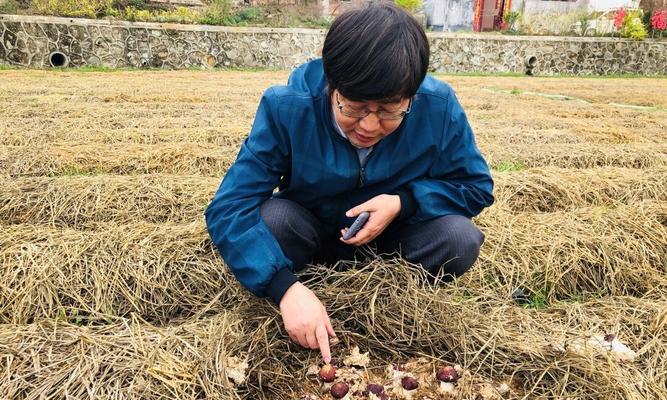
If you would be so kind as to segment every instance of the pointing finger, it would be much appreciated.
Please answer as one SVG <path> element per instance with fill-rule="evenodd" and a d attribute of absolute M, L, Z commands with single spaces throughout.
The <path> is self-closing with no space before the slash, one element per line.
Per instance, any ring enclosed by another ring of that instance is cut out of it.
<path fill-rule="evenodd" d="M 331 360 L 331 356 L 327 330 L 322 324 L 316 330 L 316 336 L 322 356 L 324 362 L 328 364 Z"/>

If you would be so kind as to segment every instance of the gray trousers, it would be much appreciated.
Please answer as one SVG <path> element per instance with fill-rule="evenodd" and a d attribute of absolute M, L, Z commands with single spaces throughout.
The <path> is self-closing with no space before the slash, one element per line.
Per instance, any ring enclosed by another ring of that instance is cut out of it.
<path fill-rule="evenodd" d="M 484 241 L 484 235 L 468 218 L 456 215 L 450 215 L 415 224 L 404 224 L 396 222 L 389 225 L 386 230 L 369 244 L 376 249 L 378 254 L 388 254 L 399 252 L 403 258 L 412 263 L 421 264 L 433 277 L 443 273 L 443 280 L 447 281 L 461 275 L 471 268 L 478 257 L 481 245 Z M 333 264 L 340 260 L 353 260 L 357 254 L 357 248 L 341 242 L 338 235 L 334 237 L 325 232 L 322 221 L 318 220 L 312 213 L 297 203 L 286 199 L 271 198 L 261 205 L 261 216 L 279 243 L 285 255 L 293 262 L 295 272 L 304 269 L 308 263 L 318 263 Z"/>

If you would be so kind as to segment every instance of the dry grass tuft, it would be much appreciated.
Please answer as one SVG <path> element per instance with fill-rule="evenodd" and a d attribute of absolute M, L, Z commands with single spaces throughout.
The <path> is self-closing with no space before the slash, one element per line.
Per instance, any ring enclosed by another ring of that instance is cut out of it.
<path fill-rule="evenodd" d="M 667 365 L 667 324 L 657 318 L 667 304 L 642 298 L 622 297 L 577 303 L 554 303 L 548 310 L 526 308 L 483 288 L 467 288 L 457 284 L 444 286 L 426 283 L 420 268 L 401 261 L 374 258 L 367 262 L 339 264 L 341 271 L 325 267 L 314 267 L 309 285 L 327 305 L 340 340 L 333 348 L 334 356 L 343 358 L 354 344 L 371 353 L 371 371 L 378 371 L 389 363 L 406 361 L 417 356 L 461 364 L 474 375 L 497 381 L 510 381 L 518 396 L 529 394 L 544 397 L 566 397 L 600 399 L 635 399 L 658 398 L 664 391 L 664 370 Z M 224 310 L 217 305 L 208 310 L 214 317 L 195 316 L 160 329 L 136 318 L 119 320 L 103 326 L 82 327 L 46 321 L 25 325 L 20 330 L 14 325 L 0 325 L 0 350 L 5 355 L 2 361 L 14 371 L 12 375 L 1 375 L 0 388 L 6 393 L 16 393 L 15 398 L 26 398 L 29 393 L 82 394 L 91 390 L 106 397 L 151 399 L 163 396 L 194 399 L 202 396 L 227 399 L 237 395 L 247 398 L 295 398 L 300 388 L 316 386 L 305 376 L 308 365 L 319 363 L 315 353 L 297 348 L 285 339 L 274 307 L 257 299 Z M 639 353 L 639 362 L 621 363 L 606 356 L 583 356 L 558 349 L 566 342 L 598 333 L 612 333 Z M 249 356 L 249 384 L 235 393 L 227 391 L 225 359 L 227 355 Z"/>
<path fill-rule="evenodd" d="M 491 167 L 497 168 L 505 163 L 509 163 L 529 168 L 550 166 L 564 168 L 593 168 L 598 167 L 643 168 L 667 167 L 667 145 L 653 144 L 562 144 L 551 145 L 539 144 L 534 145 L 518 144 L 509 144 L 498 142 L 487 144 L 481 141 L 480 147 Z"/>
<path fill-rule="evenodd" d="M 115 222 L 119 224 L 129 224 L 140 221 L 155 223 L 187 223 L 201 218 L 219 183 L 219 179 L 195 176 L 151 174 L 147 175 L 126 176 L 108 175 L 52 177 L 35 177 L 0 179 L 0 184 L 4 188 L 0 195 L 0 217 L 4 224 L 47 224 L 70 227 L 83 227 L 94 222 Z"/>
<path fill-rule="evenodd" d="M 91 319 L 93 322 L 103 315 L 126 316 L 133 312 L 156 323 L 165 323 L 177 316 L 192 315 L 214 300 L 228 306 L 248 297 L 226 268 L 211 245 L 202 222 L 185 225 L 155 225 L 142 223 L 129 225 L 100 224 L 93 232 L 25 225 L 5 226 L 0 242 L 0 262 L 3 266 L 0 282 L 0 321 L 7 323 L 28 323 L 39 318 Z"/>
<path fill-rule="evenodd" d="M 3 175 L 11 177 L 28 176 L 63 176 L 92 175 L 105 173 L 122 174 L 143 174 L 156 173 L 213 176 L 222 176 L 234 160 L 238 152 L 238 148 L 222 147 L 189 143 L 171 143 L 156 145 L 133 145 L 125 144 L 103 145 L 91 144 L 32 147 L 0 147 L 0 169 Z"/>
<path fill-rule="evenodd" d="M 525 286 L 549 300 L 570 298 L 577 295 L 652 296 L 659 298 L 667 298 L 667 227 L 667 202 L 646 202 L 636 206 L 582 208 L 577 210 L 548 213 L 524 213 L 508 214 L 497 208 L 490 210 L 476 221 L 487 236 L 480 259 L 481 265 L 470 273 L 466 285 L 482 287 L 498 287 L 510 293 L 512 287 Z"/>
<path fill-rule="evenodd" d="M 213 318 L 170 327 L 158 328 L 136 318 L 115 322 L 102 326 L 84 327 L 53 321 L 42 321 L 28 325 L 0 325 L 0 350 L 3 366 L 13 373 L 0 375 L 0 390 L 6 398 L 16 399 L 45 398 L 99 398 L 132 399 L 185 398 L 239 399 L 240 396 L 230 375 L 230 357 L 246 358 L 249 348 L 245 345 L 242 319 L 233 313 L 222 312 Z"/>
<path fill-rule="evenodd" d="M 530 211 L 547 212 L 576 209 L 581 207 L 598 206 L 630 205 L 646 200 L 667 201 L 667 168 L 663 167 L 643 169 L 641 175 L 632 169 L 610 167 L 587 169 L 571 169 L 547 167 L 494 174 L 496 206 L 518 212 Z"/>

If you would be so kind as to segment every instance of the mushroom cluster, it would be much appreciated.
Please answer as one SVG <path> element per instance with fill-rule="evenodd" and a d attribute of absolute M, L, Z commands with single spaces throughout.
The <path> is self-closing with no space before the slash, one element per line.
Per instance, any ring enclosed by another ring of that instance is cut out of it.
<path fill-rule="evenodd" d="M 308 374 L 318 377 L 320 393 L 318 397 L 307 397 L 308 399 L 377 400 L 411 400 L 421 398 L 449 398 L 457 394 L 457 383 L 462 377 L 470 375 L 457 365 L 434 365 L 432 361 L 422 357 L 404 363 L 388 364 L 383 377 L 370 373 L 366 367 L 369 362 L 368 353 L 360 353 L 356 346 L 349 356 L 341 359 L 343 363 L 338 365 L 338 361 L 323 365 L 312 365 L 308 370 Z M 471 383 L 467 377 L 464 386 L 468 387 Z"/>

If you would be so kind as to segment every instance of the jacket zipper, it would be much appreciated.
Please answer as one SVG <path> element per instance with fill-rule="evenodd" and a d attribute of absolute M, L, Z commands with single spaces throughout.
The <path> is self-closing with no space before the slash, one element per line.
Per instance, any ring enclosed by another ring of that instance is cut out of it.
<path fill-rule="evenodd" d="M 359 163 L 359 167 L 358 182 L 357 187 L 360 188 L 364 186 L 365 184 L 365 167 L 370 159 L 376 151 L 376 150 L 375 146 L 372 151 L 365 158 L 363 163 L 360 161 L 356 149 L 354 149 L 355 155 Z"/>

